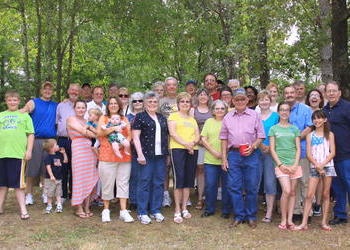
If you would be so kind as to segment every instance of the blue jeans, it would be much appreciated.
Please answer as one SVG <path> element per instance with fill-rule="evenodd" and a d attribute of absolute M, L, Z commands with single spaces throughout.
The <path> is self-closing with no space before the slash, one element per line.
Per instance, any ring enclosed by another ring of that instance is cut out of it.
<path fill-rule="evenodd" d="M 338 176 L 333 178 L 332 186 L 334 194 L 336 201 L 335 205 L 333 209 L 334 213 L 334 217 L 335 216 L 339 218 L 346 219 L 347 217 L 347 209 L 346 211 L 347 203 L 347 197 L 350 192 L 350 159 L 346 159 L 348 160 L 344 160 L 335 162 L 335 168 L 337 175 Z"/>
<path fill-rule="evenodd" d="M 276 195 L 277 191 L 277 184 L 275 172 L 275 168 L 273 160 L 271 154 L 267 153 L 268 154 L 261 152 L 261 161 L 263 165 L 264 188 L 264 192 L 268 195 Z"/>
<path fill-rule="evenodd" d="M 140 165 L 139 163 L 138 170 L 137 197 L 137 211 L 139 215 L 147 215 L 149 210 L 151 214 L 159 213 L 160 211 L 163 199 L 164 184 L 166 169 L 166 156 L 157 156 L 150 158 L 146 158 L 146 165 Z"/>
<path fill-rule="evenodd" d="M 229 166 L 228 173 L 227 186 L 229 193 L 231 197 L 232 206 L 234 209 L 235 220 L 243 221 L 244 220 L 256 220 L 257 218 L 258 192 L 260 176 L 261 173 L 260 168 L 261 164 L 259 162 L 258 152 L 254 151 L 251 155 L 247 156 L 241 156 L 239 151 L 228 151 L 228 162 Z M 245 197 L 242 195 L 245 191 Z"/>
<path fill-rule="evenodd" d="M 137 161 L 137 156 L 135 153 L 132 157 L 131 165 L 131 169 L 129 183 L 129 203 L 132 204 L 137 204 L 137 191 L 138 173 L 138 168 L 139 164 Z"/>
<path fill-rule="evenodd" d="M 221 180 L 222 190 L 222 214 L 229 214 L 232 212 L 231 205 L 227 189 L 227 172 L 223 171 L 220 165 L 204 164 L 205 170 L 204 168 L 205 178 L 205 211 L 209 213 L 214 213 L 216 208 L 215 203 L 216 205 L 219 180 Z"/>

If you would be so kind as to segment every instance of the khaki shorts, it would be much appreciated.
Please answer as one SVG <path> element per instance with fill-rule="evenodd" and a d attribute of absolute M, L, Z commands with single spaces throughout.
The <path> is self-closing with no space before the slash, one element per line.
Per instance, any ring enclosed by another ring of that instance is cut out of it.
<path fill-rule="evenodd" d="M 44 192 L 49 198 L 56 197 L 61 197 L 62 195 L 62 180 L 58 180 L 54 181 L 50 179 L 46 178 L 44 180 Z"/>
<path fill-rule="evenodd" d="M 300 166 L 298 166 L 296 171 L 292 174 L 282 172 L 280 169 L 281 168 L 276 167 L 275 170 L 275 174 L 277 178 L 284 177 L 289 177 L 291 179 L 297 179 L 302 177 L 303 176 L 302 167 Z"/>

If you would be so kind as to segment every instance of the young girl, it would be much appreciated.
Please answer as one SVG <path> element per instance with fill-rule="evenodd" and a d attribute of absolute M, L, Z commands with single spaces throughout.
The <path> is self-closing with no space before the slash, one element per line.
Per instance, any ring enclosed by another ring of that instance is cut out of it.
<path fill-rule="evenodd" d="M 308 134 L 306 139 L 307 145 L 307 157 L 310 162 L 310 174 L 308 190 L 304 202 L 304 211 L 302 223 L 297 227 L 295 227 L 295 230 L 304 230 L 308 229 L 307 225 L 308 217 L 311 207 L 313 198 L 315 194 L 317 186 L 320 181 L 323 181 L 322 200 L 323 200 L 322 207 L 323 215 L 321 229 L 328 231 L 331 231 L 331 227 L 327 223 L 330 201 L 330 188 L 333 176 L 336 176 L 333 160 L 335 153 L 335 144 L 334 135 L 329 129 L 326 116 L 323 111 L 317 110 L 312 114 L 313 130 L 310 134 Z"/>
<path fill-rule="evenodd" d="M 286 102 L 283 102 L 278 105 L 278 111 L 280 118 L 279 123 L 270 128 L 269 134 L 271 155 L 276 164 L 275 173 L 280 183 L 282 190 L 282 195 L 280 200 L 281 214 L 281 221 L 278 226 L 280 230 L 293 229 L 295 226 L 292 220 L 295 203 L 295 192 L 297 184 L 297 179 L 302 177 L 302 170 L 299 164 L 300 152 L 300 133 L 297 127 L 289 123 L 289 119 L 291 108 Z"/>

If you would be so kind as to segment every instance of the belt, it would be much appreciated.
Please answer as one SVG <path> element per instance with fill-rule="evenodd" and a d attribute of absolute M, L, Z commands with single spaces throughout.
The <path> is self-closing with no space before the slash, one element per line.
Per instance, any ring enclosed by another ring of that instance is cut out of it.
<path fill-rule="evenodd" d="M 236 147 L 231 146 L 229 149 L 229 151 L 239 151 L 239 149 L 240 148 Z"/>

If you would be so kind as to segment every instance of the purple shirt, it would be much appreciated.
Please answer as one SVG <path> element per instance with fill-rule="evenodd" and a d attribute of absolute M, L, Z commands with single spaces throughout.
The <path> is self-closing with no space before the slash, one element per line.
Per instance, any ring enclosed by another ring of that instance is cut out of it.
<path fill-rule="evenodd" d="M 68 137 L 66 126 L 66 122 L 68 118 L 68 117 L 73 116 L 75 115 L 74 106 L 73 108 L 74 104 L 69 100 L 68 101 L 59 103 L 57 107 L 56 114 L 57 134 L 58 136 L 67 137 Z"/>
<path fill-rule="evenodd" d="M 238 147 L 243 144 L 250 144 L 250 145 L 256 141 L 256 139 L 265 139 L 265 134 L 262 121 L 259 114 L 255 111 L 248 108 L 241 113 L 239 113 L 235 110 L 230 111 L 223 119 L 222 126 L 220 134 L 220 139 L 224 139 L 228 140 L 228 148 L 233 147 Z"/>

